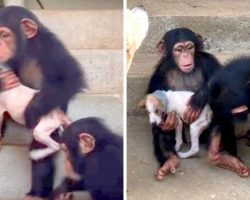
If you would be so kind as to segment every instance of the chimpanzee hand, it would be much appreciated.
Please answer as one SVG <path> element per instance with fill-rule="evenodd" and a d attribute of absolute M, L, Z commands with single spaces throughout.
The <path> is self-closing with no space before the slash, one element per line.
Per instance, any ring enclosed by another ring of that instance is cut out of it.
<path fill-rule="evenodd" d="M 73 193 L 69 192 L 65 193 L 64 193 L 54 197 L 53 200 L 73 200 L 74 198 Z"/>
<path fill-rule="evenodd" d="M 189 105 L 195 110 L 198 111 L 198 110 L 202 110 L 204 106 L 208 103 L 209 100 L 208 95 L 208 90 L 207 88 L 203 88 L 201 89 L 193 95 L 192 96 L 188 104 Z"/>
<path fill-rule="evenodd" d="M 167 113 L 166 116 L 163 117 L 163 119 L 164 119 L 162 123 L 160 123 L 159 127 L 164 131 L 169 131 L 174 130 L 177 126 L 179 121 L 178 120 L 176 112 L 169 112 L 171 113 Z"/>
<path fill-rule="evenodd" d="M 184 113 L 183 121 L 187 124 L 191 124 L 192 122 L 196 121 L 199 116 L 201 112 L 201 110 L 197 110 L 195 109 L 189 104 L 186 109 Z"/>
<path fill-rule="evenodd" d="M 3 91 L 11 89 L 16 87 L 21 84 L 20 83 L 20 82 L 18 78 L 13 71 L 3 71 L 5 72 L 0 72 L 0 79 L 1 81 L 0 86 L 0 90 Z"/>
<path fill-rule="evenodd" d="M 187 105 L 187 108 L 184 113 L 184 117 L 183 119 L 185 123 L 189 124 L 195 121 L 199 116 L 203 108 L 208 102 L 207 93 L 206 89 L 201 89 L 191 97 Z"/>
<path fill-rule="evenodd" d="M 40 118 L 42 115 L 42 109 L 41 111 L 42 106 L 40 104 L 40 96 L 38 92 L 32 99 L 28 105 L 24 113 L 24 114 L 26 125 L 29 128 L 34 128 L 37 124 L 39 122 Z"/>

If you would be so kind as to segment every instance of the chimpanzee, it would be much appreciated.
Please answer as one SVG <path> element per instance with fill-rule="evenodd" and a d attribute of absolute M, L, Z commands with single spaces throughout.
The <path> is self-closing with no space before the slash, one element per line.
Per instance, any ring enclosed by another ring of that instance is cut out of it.
<path fill-rule="evenodd" d="M 16 6 L 11 6 L 0 9 L 0 62 L 4 63 L 14 70 L 17 75 L 25 85 L 41 90 L 35 95 L 26 109 L 25 114 L 25 120 L 28 128 L 33 128 L 37 123 L 41 116 L 48 114 L 52 109 L 59 108 L 65 111 L 70 100 L 75 94 L 85 88 L 86 86 L 82 71 L 76 60 L 71 56 L 62 43 L 58 40 L 56 36 L 47 29 L 37 18 L 33 13 L 24 8 Z M 52 189 L 52 175 L 53 171 L 52 160 L 53 156 L 38 162 L 32 162 L 32 188 L 29 195 L 33 196 L 46 197 Z M 33 142 L 30 147 L 40 145 Z"/>
<path fill-rule="evenodd" d="M 56 188 L 51 198 L 52 199 L 61 194 L 70 191 L 74 191 L 85 190 L 90 192 L 94 200 L 123 200 L 123 141 L 121 137 L 111 132 L 102 122 L 99 118 L 90 117 L 90 118 L 81 119 L 72 123 L 69 127 L 67 127 L 63 133 L 61 142 L 64 144 L 64 149 L 67 156 L 67 168 L 69 176 L 62 183 L 58 188 Z"/>
<path fill-rule="evenodd" d="M 210 78 L 221 66 L 217 59 L 213 55 L 203 51 L 203 45 L 201 36 L 186 28 L 176 28 L 165 33 L 161 41 L 157 45 L 158 48 L 162 56 L 158 64 L 157 64 L 148 86 L 147 93 L 151 93 L 157 90 L 186 90 L 195 92 L 190 101 L 190 104 L 185 112 L 184 121 L 188 124 L 196 120 L 200 113 L 200 108 L 202 107 L 197 99 L 201 95 L 198 95 L 205 84 Z M 152 128 L 154 149 L 154 153 L 157 159 L 160 164 L 160 168 L 156 171 L 156 179 L 160 181 L 163 180 L 166 175 L 170 173 L 174 173 L 179 164 L 179 159 L 174 148 L 175 144 L 175 133 L 174 129 L 177 125 L 178 121 L 175 113 L 167 113 L 166 117 L 163 121 L 160 126 L 153 126 Z"/>
<path fill-rule="evenodd" d="M 201 102 L 210 104 L 214 114 L 214 117 L 211 125 L 213 129 L 212 129 L 208 154 L 209 159 L 214 165 L 234 171 L 241 177 L 248 177 L 250 174 L 250 170 L 237 156 L 237 147 L 236 138 L 234 130 L 234 124 L 240 121 L 246 121 L 248 117 L 250 104 L 250 57 L 239 57 L 241 58 L 234 59 L 228 62 L 223 69 L 217 71 L 207 84 L 207 87 L 203 87 L 203 91 L 197 100 Z"/>

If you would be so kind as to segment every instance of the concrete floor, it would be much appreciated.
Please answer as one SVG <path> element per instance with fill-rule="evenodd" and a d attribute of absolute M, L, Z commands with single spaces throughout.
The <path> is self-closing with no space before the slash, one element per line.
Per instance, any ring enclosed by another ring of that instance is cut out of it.
<path fill-rule="evenodd" d="M 165 199 L 170 200 L 250 200 L 250 178 L 245 179 L 238 177 L 236 174 L 229 171 L 211 166 L 206 159 L 206 151 L 204 146 L 195 158 L 185 159 L 181 160 L 181 164 L 176 174 L 168 176 L 163 182 L 159 182 L 154 179 L 154 174 L 157 168 L 157 163 L 153 155 L 151 129 L 146 116 L 133 116 L 128 116 L 128 132 L 127 147 L 128 151 L 127 162 L 127 200 L 136 200 L 140 199 L 145 200 L 161 200 Z M 238 141 L 239 143 L 239 154 L 249 167 L 250 165 L 250 148 L 245 145 L 246 140 L 242 139 Z"/>

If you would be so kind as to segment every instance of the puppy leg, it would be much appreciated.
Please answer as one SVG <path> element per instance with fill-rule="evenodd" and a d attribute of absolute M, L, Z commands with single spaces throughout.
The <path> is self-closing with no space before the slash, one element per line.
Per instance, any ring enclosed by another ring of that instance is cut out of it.
<path fill-rule="evenodd" d="M 212 113 L 208 111 L 209 112 L 205 112 L 203 111 L 198 119 L 190 125 L 191 146 L 190 150 L 184 153 L 183 152 L 179 152 L 178 155 L 182 158 L 187 158 L 192 156 L 199 152 L 199 138 L 204 129 L 207 128 L 211 121 L 212 117 Z"/>
<path fill-rule="evenodd" d="M 175 130 L 175 141 L 176 139 L 175 149 L 176 151 L 180 151 L 179 150 L 183 142 L 182 135 L 183 124 L 179 116 L 178 117 L 178 124 Z"/>
<path fill-rule="evenodd" d="M 30 156 L 33 160 L 37 160 L 45 157 L 59 150 L 60 148 L 60 144 L 58 143 L 50 137 L 53 131 L 54 131 L 60 127 L 62 125 L 61 116 L 58 112 L 54 111 L 51 112 L 53 113 L 50 113 L 46 116 L 42 118 L 41 119 L 38 124 L 34 129 L 33 131 L 34 139 L 43 144 L 48 146 L 47 148 L 43 149 L 37 149 L 33 150 L 30 152 Z"/>

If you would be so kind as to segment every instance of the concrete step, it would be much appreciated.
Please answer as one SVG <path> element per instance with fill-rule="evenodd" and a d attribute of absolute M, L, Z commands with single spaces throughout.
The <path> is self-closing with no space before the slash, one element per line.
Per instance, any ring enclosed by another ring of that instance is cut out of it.
<path fill-rule="evenodd" d="M 64 43 L 68 49 L 75 49 L 73 50 L 82 49 L 122 49 L 123 43 L 123 23 L 122 10 L 43 10 L 41 11 L 37 10 L 33 10 L 34 14 L 36 14 L 43 24 L 45 25 L 61 39 Z"/>
<path fill-rule="evenodd" d="M 86 93 L 97 94 L 113 94 L 122 93 L 123 87 L 123 66 L 122 49 L 92 49 L 88 50 L 71 50 L 72 55 L 78 60 L 86 74 L 86 78 L 88 86 L 88 90 L 86 90 Z"/>
<path fill-rule="evenodd" d="M 122 7 L 123 5 L 121 0 L 107 0 L 103 1 L 95 0 L 88 1 L 90 0 L 70 0 L 72 1 L 64 0 L 52 0 L 54 1 L 48 0 L 43 0 L 42 3 L 45 9 L 48 10 L 48 9 L 53 10 L 57 9 L 58 10 L 77 10 L 82 9 L 80 10 L 99 9 L 122 9 Z M 37 2 L 35 1 L 25 0 L 25 6 L 29 9 L 40 9 L 40 8 Z"/>
<path fill-rule="evenodd" d="M 187 27 L 203 36 L 206 40 L 206 49 L 212 52 L 243 50 L 250 51 L 250 43 L 245 42 L 250 40 L 248 32 L 250 25 L 250 5 L 248 0 L 244 0 L 236 3 L 232 0 L 228 0 L 216 1 L 217 0 L 207 1 L 204 0 L 200 1 L 194 0 L 188 1 L 176 0 L 178 1 L 170 0 L 159 0 L 156 4 L 152 4 L 152 1 L 146 0 L 141 3 L 141 1 L 133 0 L 129 4 L 130 8 L 135 5 L 142 4 L 148 12 L 150 17 L 150 25 L 148 34 L 142 45 L 140 50 L 143 52 L 149 53 L 153 52 L 156 45 L 166 31 L 178 27 Z"/>
<path fill-rule="evenodd" d="M 0 200 L 19 200 L 24 198 L 29 191 L 31 183 L 30 184 L 31 176 L 31 164 L 30 160 L 28 156 L 28 147 L 4 146 L 0 153 Z M 63 178 L 65 173 L 64 168 L 64 161 L 63 154 L 59 153 L 55 161 L 56 165 L 55 183 L 55 187 L 60 183 Z M 85 192 L 77 192 L 74 196 L 76 200 L 86 199 L 87 200 L 91 200 L 89 193 Z"/>
<path fill-rule="evenodd" d="M 30 162 L 28 156 L 28 148 L 26 147 L 22 147 L 4 146 L 1 151 L 0 154 L 0 198 L 1 200 L 10 199 L 22 199 L 28 191 L 30 187 L 30 173 L 31 169 Z"/>
<path fill-rule="evenodd" d="M 70 104 L 68 114 L 70 118 L 74 121 L 81 118 L 88 117 L 98 117 L 102 118 L 107 125 L 111 129 L 116 133 L 123 136 L 123 109 L 122 98 L 120 95 L 114 96 L 116 95 L 89 95 L 79 94 Z M 6 133 L 4 139 L 4 144 L 15 145 L 25 145 L 29 144 L 32 138 L 32 133 L 22 126 L 14 123 L 10 121 L 7 126 Z"/>
<path fill-rule="evenodd" d="M 136 115 L 145 114 L 145 112 L 136 110 L 138 103 L 144 96 L 147 89 L 148 83 L 151 76 L 154 70 L 155 66 L 160 58 L 160 55 L 155 53 L 156 54 L 142 53 L 137 53 L 134 59 L 130 70 L 128 75 L 127 82 L 127 111 L 129 115 Z M 238 56 L 246 55 L 246 52 L 242 52 L 236 51 L 237 52 L 225 53 L 220 53 L 216 54 L 216 56 L 222 64 L 223 63 L 224 63 L 228 61 L 228 60 Z"/>
<path fill-rule="evenodd" d="M 190 199 L 195 200 L 208 200 L 215 199 L 220 200 L 224 199 L 231 200 L 237 199 L 248 200 L 250 195 L 249 186 L 250 188 L 250 183 L 249 179 L 240 178 L 235 174 L 229 171 L 215 167 L 209 164 L 207 160 L 207 152 L 204 147 L 201 146 L 201 150 L 196 157 L 188 159 L 181 159 L 180 167 L 175 175 L 169 175 L 163 182 L 159 182 L 154 179 L 154 175 L 157 169 L 158 165 L 153 155 L 152 137 L 151 128 L 146 117 L 142 117 L 128 116 L 127 143 L 127 200 L 139 200 L 137 199 L 149 200 L 175 199 L 182 200 Z M 238 140 L 239 154 L 248 166 L 250 165 L 250 160 L 249 147 L 246 147 L 245 140 Z"/>

